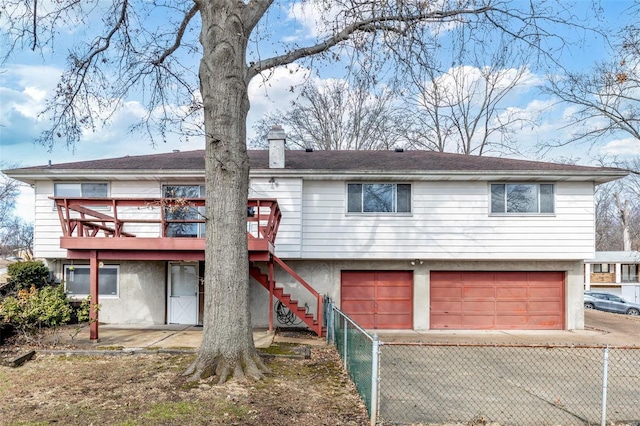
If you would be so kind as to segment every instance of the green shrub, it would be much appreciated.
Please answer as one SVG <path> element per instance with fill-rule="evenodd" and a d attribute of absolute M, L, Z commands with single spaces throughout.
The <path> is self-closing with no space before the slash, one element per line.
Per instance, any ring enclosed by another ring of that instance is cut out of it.
<path fill-rule="evenodd" d="M 40 261 L 27 261 L 25 262 L 18 262 L 8 265 L 7 271 L 9 276 L 7 282 L 7 287 L 14 292 L 24 289 L 29 289 L 33 286 L 37 289 L 44 287 L 47 283 L 49 272 L 48 268 Z"/>
<path fill-rule="evenodd" d="M 17 330 L 26 335 L 32 335 L 38 333 L 42 327 L 57 327 L 67 323 L 71 320 L 72 309 L 62 286 L 46 286 L 39 290 L 33 285 L 29 290 L 23 289 L 19 290 L 16 296 L 7 297 L 0 304 L 0 322 L 10 324 Z"/>

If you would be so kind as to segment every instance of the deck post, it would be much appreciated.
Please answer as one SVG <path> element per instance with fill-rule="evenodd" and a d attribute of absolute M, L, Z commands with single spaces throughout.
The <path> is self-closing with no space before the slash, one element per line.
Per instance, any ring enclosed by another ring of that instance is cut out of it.
<path fill-rule="evenodd" d="M 273 295 L 275 283 L 274 276 L 274 265 L 273 260 L 271 257 L 268 263 L 269 269 L 268 281 L 269 283 L 269 332 L 273 332 L 273 314 L 274 316 L 273 307 L 273 299 L 274 295 Z"/>
<path fill-rule="evenodd" d="M 93 342 L 99 342 L 98 327 L 98 311 L 97 307 L 99 302 L 98 297 L 98 277 L 99 271 L 98 252 L 95 250 L 91 250 L 90 255 L 90 298 L 91 296 L 90 305 L 90 313 L 89 317 L 90 325 L 90 340 Z"/>

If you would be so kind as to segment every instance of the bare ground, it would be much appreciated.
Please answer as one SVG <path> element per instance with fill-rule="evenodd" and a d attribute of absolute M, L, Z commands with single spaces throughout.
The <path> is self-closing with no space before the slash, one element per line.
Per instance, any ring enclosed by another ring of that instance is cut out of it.
<path fill-rule="evenodd" d="M 310 359 L 270 357 L 265 360 L 272 373 L 261 381 L 232 381 L 220 386 L 208 381 L 189 383 L 180 375 L 193 359 L 193 355 L 138 355 L 98 357 L 37 354 L 35 358 L 18 368 L 0 367 L 0 425 L 28 424 L 111 425 L 193 425 L 204 424 L 245 425 L 273 425 L 296 424 L 319 425 L 368 425 L 368 415 L 352 383 L 342 369 L 338 355 L 333 348 L 313 347 Z"/>

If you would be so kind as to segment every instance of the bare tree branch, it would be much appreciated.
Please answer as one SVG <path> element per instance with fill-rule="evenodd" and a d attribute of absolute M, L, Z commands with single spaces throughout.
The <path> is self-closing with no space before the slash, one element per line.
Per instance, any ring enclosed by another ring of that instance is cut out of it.
<path fill-rule="evenodd" d="M 175 42 L 173 45 L 163 52 L 161 56 L 157 59 L 152 61 L 151 63 L 156 66 L 161 64 L 165 61 L 167 57 L 174 53 L 181 45 L 182 39 L 189 23 L 198 11 L 198 5 L 194 4 L 192 8 L 188 10 L 176 32 L 176 37 Z"/>
<path fill-rule="evenodd" d="M 361 32 L 374 32 L 378 29 L 380 24 L 389 23 L 397 23 L 408 24 L 433 20 L 441 21 L 445 19 L 462 15 L 473 15 L 484 14 L 493 9 L 490 7 L 483 7 L 475 9 L 465 9 L 449 11 L 436 11 L 428 13 L 419 13 L 412 15 L 382 15 L 378 17 L 373 17 L 355 22 L 347 26 L 336 34 L 329 37 L 320 43 L 310 46 L 293 50 L 283 55 L 273 57 L 250 65 L 248 77 L 250 79 L 259 73 L 265 70 L 292 63 L 299 59 L 315 55 L 328 50 L 342 42 L 348 40 L 354 33 Z M 388 30 L 388 26 L 383 27 Z"/>

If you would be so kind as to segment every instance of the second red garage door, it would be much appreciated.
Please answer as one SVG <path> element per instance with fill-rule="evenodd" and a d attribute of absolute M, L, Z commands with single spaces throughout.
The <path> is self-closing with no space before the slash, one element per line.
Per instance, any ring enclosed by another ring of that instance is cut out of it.
<path fill-rule="evenodd" d="M 478 330 L 525 329 L 564 329 L 564 272 L 475 272 L 453 271 L 432 271 L 430 277 L 430 329 Z"/>
<path fill-rule="evenodd" d="M 363 328 L 372 329 L 412 329 L 413 317 L 412 313 L 413 299 L 413 271 L 342 271 L 341 278 L 341 310 L 347 314 Z"/>

